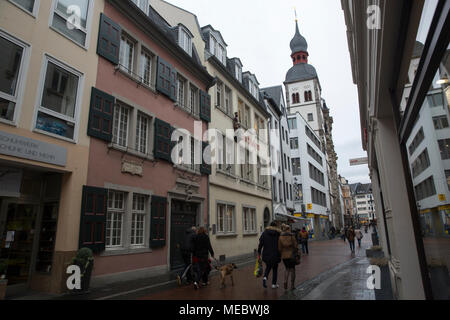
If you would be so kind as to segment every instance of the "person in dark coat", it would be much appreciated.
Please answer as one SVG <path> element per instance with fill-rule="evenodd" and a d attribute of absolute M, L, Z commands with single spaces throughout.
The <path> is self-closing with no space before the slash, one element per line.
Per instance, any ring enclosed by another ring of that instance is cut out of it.
<path fill-rule="evenodd" d="M 196 235 L 196 227 L 194 226 L 185 230 L 184 240 L 181 244 L 180 248 L 183 261 L 185 266 L 181 274 L 177 276 L 177 280 L 179 285 L 181 285 L 183 279 L 183 275 L 185 275 L 188 283 L 190 283 L 193 281 L 192 268 L 192 258 L 194 242 L 194 239 Z"/>
<path fill-rule="evenodd" d="M 258 256 L 262 257 L 262 261 L 266 264 L 266 268 L 264 273 L 263 284 L 264 288 L 267 288 L 267 279 L 271 271 L 273 271 L 272 276 L 272 288 L 275 289 L 279 287 L 277 284 L 278 265 L 281 261 L 281 257 L 280 253 L 278 249 L 278 242 L 281 230 L 277 228 L 276 222 L 272 222 L 271 224 L 262 234 L 259 241 L 258 252 Z"/>
<path fill-rule="evenodd" d="M 204 287 L 208 282 L 208 267 L 209 269 L 208 255 L 211 254 L 211 257 L 214 258 L 214 253 L 205 227 L 200 227 L 198 230 L 193 242 L 193 253 L 195 264 L 196 275 L 194 284 L 194 288 L 198 290 L 199 286 L 198 284 L 202 279 Z"/>

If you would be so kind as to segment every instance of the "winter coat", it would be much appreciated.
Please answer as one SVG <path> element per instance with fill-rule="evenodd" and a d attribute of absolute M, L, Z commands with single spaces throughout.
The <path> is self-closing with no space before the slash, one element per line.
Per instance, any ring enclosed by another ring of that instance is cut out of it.
<path fill-rule="evenodd" d="M 355 232 L 353 230 L 349 229 L 347 232 L 347 239 L 351 242 L 353 242 L 355 239 Z"/>
<path fill-rule="evenodd" d="M 197 234 L 193 240 L 193 255 L 196 257 L 200 259 L 208 259 L 208 254 L 209 252 L 213 258 L 214 256 L 214 252 L 211 245 L 209 237 L 205 234 Z"/>
<path fill-rule="evenodd" d="M 195 231 L 191 228 L 190 228 L 185 231 L 184 241 L 181 244 L 180 248 L 182 253 L 185 254 L 189 254 L 193 252 L 194 242 L 196 235 Z"/>
<path fill-rule="evenodd" d="M 279 249 L 281 255 L 281 259 L 292 259 L 294 250 L 298 250 L 298 244 L 295 238 L 294 234 L 285 232 L 283 232 L 280 236 L 278 242 L 278 251 Z"/>
<path fill-rule="evenodd" d="M 303 243 L 304 242 L 308 241 L 309 237 L 309 235 L 308 231 L 304 230 L 306 231 L 301 231 L 300 234 L 300 239 Z"/>
<path fill-rule="evenodd" d="M 268 226 L 262 234 L 259 241 L 258 252 L 260 256 L 262 251 L 262 260 L 266 263 L 272 264 L 281 262 L 281 258 L 278 249 L 278 240 L 281 232 L 277 227 Z"/>

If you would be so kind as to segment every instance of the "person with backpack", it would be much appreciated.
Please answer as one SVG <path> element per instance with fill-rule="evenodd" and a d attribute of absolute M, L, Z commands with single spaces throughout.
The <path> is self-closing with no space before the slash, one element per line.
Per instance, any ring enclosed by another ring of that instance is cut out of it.
<path fill-rule="evenodd" d="M 266 268 L 264 274 L 263 283 L 263 287 L 267 289 L 267 280 L 271 270 L 272 272 L 272 289 L 276 289 L 280 286 L 277 285 L 278 265 L 281 261 L 281 257 L 278 248 L 278 241 L 281 231 L 277 226 L 277 224 L 274 220 L 270 225 L 270 226 L 265 229 L 261 236 L 259 241 L 258 252 L 258 259 L 262 256 L 262 261 L 266 264 Z"/>
<path fill-rule="evenodd" d="M 356 233 L 356 238 L 358 242 L 358 246 L 360 249 L 361 245 L 361 241 L 363 237 L 363 232 L 362 234 L 361 230 L 357 230 Z"/>
<path fill-rule="evenodd" d="M 350 245 L 351 252 L 354 253 L 355 251 L 355 233 L 352 225 L 348 230 L 346 236 Z"/>
<path fill-rule="evenodd" d="M 291 290 L 295 290 L 295 280 L 296 276 L 295 271 L 296 261 L 296 257 L 298 254 L 298 244 L 294 234 L 290 232 L 291 230 L 288 225 L 283 225 L 281 234 L 278 241 L 278 249 L 281 254 L 281 258 L 284 264 L 286 270 L 285 271 L 284 289 L 288 291 L 288 286 L 289 276 L 291 276 Z"/>

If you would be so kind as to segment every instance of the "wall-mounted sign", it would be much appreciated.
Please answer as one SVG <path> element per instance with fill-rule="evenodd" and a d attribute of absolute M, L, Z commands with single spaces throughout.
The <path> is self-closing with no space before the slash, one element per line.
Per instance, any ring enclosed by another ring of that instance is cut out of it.
<path fill-rule="evenodd" d="M 353 166 L 364 165 L 368 164 L 368 157 L 363 157 L 365 158 L 360 158 L 350 159 L 350 166 Z"/>
<path fill-rule="evenodd" d="M 312 214 L 307 214 L 307 218 L 314 218 L 315 216 L 315 215 L 311 213 Z"/>
<path fill-rule="evenodd" d="M 446 198 L 445 194 L 439 194 L 438 197 L 439 197 L 439 201 L 446 201 Z"/>
<path fill-rule="evenodd" d="M 67 152 L 66 148 L 36 140 L 0 131 L 0 154 L 12 156 L 61 166 L 66 166 L 67 158 Z"/>
<path fill-rule="evenodd" d="M 307 204 L 307 210 L 312 210 L 312 204 Z"/>
<path fill-rule="evenodd" d="M 129 173 L 133 175 L 143 176 L 143 166 L 140 164 L 129 161 L 125 161 L 125 159 L 122 164 L 122 173 Z"/>

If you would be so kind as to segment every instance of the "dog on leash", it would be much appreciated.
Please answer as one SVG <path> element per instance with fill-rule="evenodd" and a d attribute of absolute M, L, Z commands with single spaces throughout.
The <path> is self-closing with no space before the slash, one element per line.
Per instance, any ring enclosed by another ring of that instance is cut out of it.
<path fill-rule="evenodd" d="M 225 288 L 225 280 L 226 276 L 229 276 L 230 277 L 232 286 L 234 286 L 233 274 L 233 270 L 238 268 L 237 267 L 234 263 L 233 263 L 228 264 L 223 266 L 216 266 L 215 269 L 219 271 L 220 277 L 221 288 Z"/>

